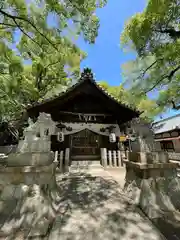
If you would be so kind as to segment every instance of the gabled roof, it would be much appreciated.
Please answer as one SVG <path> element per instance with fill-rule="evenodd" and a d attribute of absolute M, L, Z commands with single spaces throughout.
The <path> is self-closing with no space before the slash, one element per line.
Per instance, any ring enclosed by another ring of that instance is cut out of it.
<path fill-rule="evenodd" d="M 180 129 L 180 114 L 173 116 L 153 123 L 152 126 L 154 133 L 157 134 L 166 132 L 171 131 L 176 129 Z"/>
<path fill-rule="evenodd" d="M 134 109 L 133 109 L 122 103 L 116 98 L 114 97 L 101 87 L 97 84 L 93 77 L 93 75 L 90 69 L 88 68 L 87 68 L 82 72 L 80 80 L 75 84 L 69 88 L 64 92 L 62 92 L 58 95 L 54 96 L 51 98 L 46 99 L 40 102 L 37 102 L 29 106 L 28 105 L 27 111 L 30 112 L 34 109 L 39 109 L 46 106 L 47 105 L 51 104 L 55 101 L 62 102 L 66 99 L 70 98 L 71 95 L 84 84 L 89 84 L 95 87 L 99 92 L 105 96 L 113 103 L 124 109 L 126 109 L 127 112 L 134 117 L 138 117 L 140 114 L 141 113 Z"/>

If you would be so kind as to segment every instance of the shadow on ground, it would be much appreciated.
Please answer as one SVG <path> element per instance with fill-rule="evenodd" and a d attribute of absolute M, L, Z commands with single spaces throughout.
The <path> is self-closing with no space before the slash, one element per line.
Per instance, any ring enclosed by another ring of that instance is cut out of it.
<path fill-rule="evenodd" d="M 124 239 L 129 240 L 134 239 L 143 240 L 147 239 L 150 240 L 161 239 L 158 233 L 150 223 L 150 222 L 143 217 L 135 206 L 131 204 L 120 189 L 118 183 L 110 178 L 96 177 L 86 174 L 78 175 L 71 175 L 62 179 L 60 176 L 57 176 L 57 185 L 50 188 L 49 186 L 43 186 L 32 191 L 25 197 L 19 201 L 11 215 L 4 220 L 1 226 L 1 234 L 6 235 L 7 239 L 50 239 L 54 240 L 58 239 L 65 240 L 101 240 L 111 240 Z"/>

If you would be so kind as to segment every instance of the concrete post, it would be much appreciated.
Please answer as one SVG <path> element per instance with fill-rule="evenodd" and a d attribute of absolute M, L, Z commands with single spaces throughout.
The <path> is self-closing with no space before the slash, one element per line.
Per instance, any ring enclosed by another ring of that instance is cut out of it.
<path fill-rule="evenodd" d="M 63 151 L 60 151 L 60 162 L 59 167 L 60 171 L 62 171 L 63 161 Z"/>
<path fill-rule="evenodd" d="M 70 148 L 66 148 L 65 151 L 65 170 L 68 171 L 69 162 L 70 152 Z"/>
<path fill-rule="evenodd" d="M 105 148 L 101 148 L 101 158 L 103 167 L 106 168 L 107 166 L 107 149 Z"/>
<path fill-rule="evenodd" d="M 117 155 L 117 163 L 118 167 L 124 166 L 123 165 L 122 158 L 121 157 L 121 153 L 119 149 L 117 152 L 118 157 Z"/>
<path fill-rule="evenodd" d="M 109 167 L 112 167 L 112 154 L 110 150 L 108 151 L 109 163 Z"/>
<path fill-rule="evenodd" d="M 54 159 L 54 163 L 58 163 L 58 151 L 55 151 Z"/>
<path fill-rule="evenodd" d="M 113 163 L 114 167 L 117 167 L 117 162 L 116 151 L 114 149 L 113 154 L 113 161 L 114 165 Z"/>

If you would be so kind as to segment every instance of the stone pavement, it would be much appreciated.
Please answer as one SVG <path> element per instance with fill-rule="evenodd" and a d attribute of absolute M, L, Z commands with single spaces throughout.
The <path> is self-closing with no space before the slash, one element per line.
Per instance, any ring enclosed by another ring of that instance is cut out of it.
<path fill-rule="evenodd" d="M 27 239 L 62 240 L 129 240 L 133 239 L 144 240 L 158 240 L 163 239 L 160 234 L 150 222 L 141 214 L 140 210 L 127 199 L 119 185 L 110 175 L 107 171 L 101 171 L 93 171 L 80 174 L 72 174 L 65 176 L 57 174 L 57 184 L 56 188 L 49 192 L 45 191 L 43 196 L 40 192 L 39 194 L 37 186 L 32 196 L 30 194 L 26 199 L 22 199 L 18 204 L 20 209 L 13 215 L 9 215 L 7 219 L 2 221 L 0 235 L 5 229 L 8 234 L 0 239 L 15 240 Z M 14 235 L 10 230 L 14 229 Z M 0 210 L 5 212 L 5 209 Z M 0 214 L 1 219 L 1 211 Z"/>
<path fill-rule="evenodd" d="M 123 188 L 125 183 L 126 169 L 125 167 L 120 167 L 122 168 L 109 168 L 106 170 L 108 173 L 114 180 L 118 182 L 121 188 Z"/>
<path fill-rule="evenodd" d="M 100 171 L 98 172 L 92 171 L 88 174 L 83 174 L 80 176 L 72 175 L 62 180 L 57 178 L 63 192 L 62 195 L 62 209 L 56 218 L 53 225 L 49 238 L 55 240 L 57 239 L 68 240 L 124 240 L 136 239 L 141 240 L 149 239 L 148 240 L 162 239 L 159 233 L 145 217 L 141 215 L 140 211 L 133 205 L 129 201 L 125 196 L 119 186 L 106 171 Z"/>

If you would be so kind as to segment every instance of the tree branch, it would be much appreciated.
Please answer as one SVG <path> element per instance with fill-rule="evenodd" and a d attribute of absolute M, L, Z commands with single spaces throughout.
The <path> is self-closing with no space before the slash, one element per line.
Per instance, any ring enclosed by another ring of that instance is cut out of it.
<path fill-rule="evenodd" d="M 35 24 L 28 19 L 18 16 L 14 16 L 6 12 L 1 9 L 0 8 L 0 13 L 9 18 L 15 20 L 17 19 L 28 23 L 29 24 L 44 38 L 45 38 L 48 43 L 49 41 L 49 45 L 50 44 L 57 50 L 59 49 L 54 45 L 56 44 L 54 44 L 40 31 L 39 30 L 35 25 Z"/>
<path fill-rule="evenodd" d="M 59 59 L 58 61 L 51 63 L 44 67 L 47 68 L 51 66 L 59 63 L 60 61 Z"/>
<path fill-rule="evenodd" d="M 42 46 L 37 42 L 30 36 L 26 33 L 22 27 L 17 23 L 16 19 L 13 19 L 13 20 L 16 25 L 25 36 L 26 36 L 32 41 L 36 44 L 41 48 Z"/>
<path fill-rule="evenodd" d="M 157 60 L 155 60 L 152 64 L 145 69 L 141 75 L 141 78 L 143 78 L 147 71 L 152 67 L 159 61 Z M 139 78 L 139 77 L 138 76 L 138 78 Z"/>
<path fill-rule="evenodd" d="M 180 65 L 178 66 L 174 69 L 167 75 L 168 74 L 165 75 L 153 85 L 150 89 L 145 92 L 145 94 L 146 94 L 151 91 L 156 87 L 157 87 L 157 85 L 161 83 L 163 80 L 167 78 L 169 81 L 170 82 L 175 73 L 180 69 Z"/>
<path fill-rule="evenodd" d="M 151 64 L 138 76 L 136 80 L 139 80 L 140 77 L 142 79 L 144 77 L 148 70 L 150 70 L 154 65 L 158 63 L 158 61 L 162 61 L 164 59 L 161 58 L 157 59 Z"/>
<path fill-rule="evenodd" d="M 7 23 L 2 23 L 1 21 L 0 25 L 6 26 L 9 27 L 16 27 L 16 25 Z"/>
<path fill-rule="evenodd" d="M 10 73 L 8 72 L 0 72 L 0 74 L 4 75 L 8 75 Z"/>
<path fill-rule="evenodd" d="M 11 103 L 16 106 L 20 105 L 19 104 L 19 102 L 14 99 L 13 99 L 9 97 L 9 93 L 8 95 L 3 89 L 0 89 L 0 90 L 4 95 L 5 96 L 6 96 Z"/>

